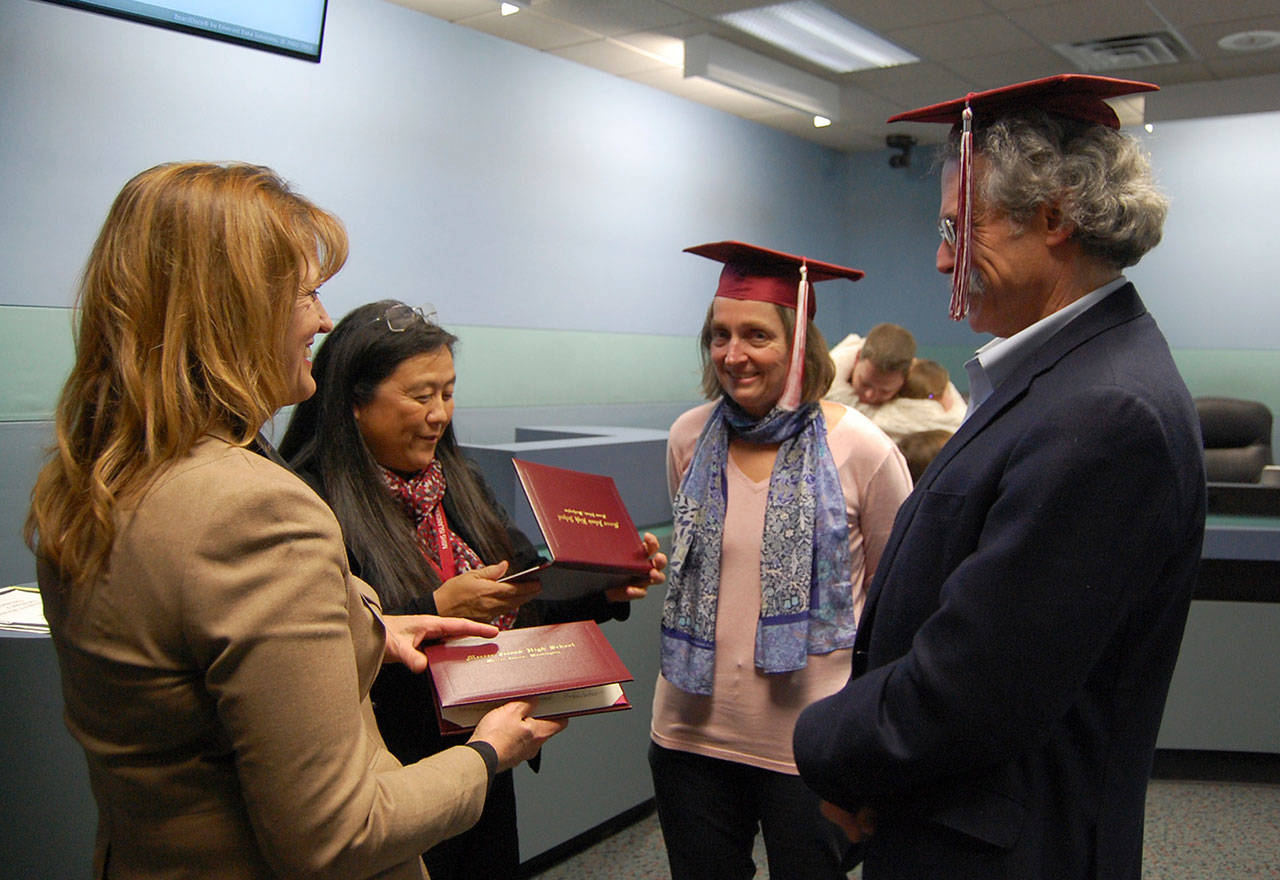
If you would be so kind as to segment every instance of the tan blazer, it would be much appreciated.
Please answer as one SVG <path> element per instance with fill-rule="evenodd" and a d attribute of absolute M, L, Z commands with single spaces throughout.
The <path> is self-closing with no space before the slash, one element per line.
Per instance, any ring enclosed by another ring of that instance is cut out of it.
<path fill-rule="evenodd" d="M 40 569 L 40 585 L 61 667 L 67 725 L 86 753 L 99 818 L 94 877 L 163 878 L 424 878 L 419 853 L 473 825 L 482 810 L 487 780 L 483 759 L 471 748 L 455 747 L 404 768 L 387 752 L 376 727 L 368 694 L 383 653 L 384 635 L 372 589 L 349 573 L 338 524 L 325 504 L 296 476 L 262 456 L 208 437 L 186 458 L 169 467 L 130 510 L 121 510 L 108 572 L 86 591 L 67 591 L 46 565 Z"/>

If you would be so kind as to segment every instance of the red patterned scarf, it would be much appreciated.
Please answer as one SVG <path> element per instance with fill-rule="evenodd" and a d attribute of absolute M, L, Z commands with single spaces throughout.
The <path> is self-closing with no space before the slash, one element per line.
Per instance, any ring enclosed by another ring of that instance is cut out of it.
<path fill-rule="evenodd" d="M 482 567 L 484 563 L 469 545 L 449 527 L 441 501 L 446 491 L 446 481 L 440 461 L 436 458 L 425 468 L 407 479 L 384 467 L 379 468 L 385 483 L 394 496 L 402 503 L 414 520 L 419 549 L 442 582 L 464 571 Z M 505 614 L 494 620 L 494 624 L 503 629 L 509 629 L 514 622 L 515 614 Z"/>

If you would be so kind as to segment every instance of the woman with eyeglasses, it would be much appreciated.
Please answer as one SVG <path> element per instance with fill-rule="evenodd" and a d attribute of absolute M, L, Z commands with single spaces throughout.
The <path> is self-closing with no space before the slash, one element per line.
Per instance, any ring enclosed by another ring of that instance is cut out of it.
<path fill-rule="evenodd" d="M 318 350 L 315 363 L 316 394 L 296 409 L 280 448 L 293 467 L 330 503 L 342 527 L 352 569 L 377 589 L 384 607 L 402 613 L 459 616 L 505 628 L 584 619 L 626 619 L 630 601 L 644 597 L 649 586 L 662 582 L 665 560 L 653 535 L 644 536 L 655 566 L 648 581 L 571 602 L 538 600 L 538 581 L 499 583 L 506 571 L 520 571 L 540 561 L 531 543 L 509 520 L 474 467 L 460 453 L 452 425 L 456 376 L 452 354 L 457 338 L 433 322 L 436 314 L 388 300 L 357 307 L 340 321 Z M 497 776 L 480 821 L 469 832 L 439 845 L 423 855 L 432 878 L 515 878 L 519 865 L 515 794 L 511 772 Z M 455 744 L 437 731 L 429 680 L 387 667 L 374 683 L 373 699 L 378 725 L 392 752 L 403 761 L 413 761 Z"/>
<path fill-rule="evenodd" d="M 332 324 L 316 292 L 345 262 L 348 240 L 339 220 L 294 193 L 271 170 L 251 165 L 188 163 L 157 166 L 131 179 L 115 200 L 91 254 L 80 287 L 76 359 L 57 406 L 55 449 L 38 477 L 26 530 L 60 667 L 67 727 L 84 749 L 99 816 L 93 877 L 258 879 L 270 877 L 425 878 L 418 853 L 477 821 L 493 774 L 531 757 L 563 724 L 531 719 L 529 702 L 511 702 L 485 716 L 469 742 L 405 767 L 388 752 L 373 722 L 368 690 L 384 658 L 424 671 L 420 640 L 455 634 L 494 635 L 495 628 L 468 620 L 383 616 L 375 593 L 349 571 L 339 527 L 328 507 L 278 459 L 257 431 L 277 409 L 313 394 L 309 345 Z"/>

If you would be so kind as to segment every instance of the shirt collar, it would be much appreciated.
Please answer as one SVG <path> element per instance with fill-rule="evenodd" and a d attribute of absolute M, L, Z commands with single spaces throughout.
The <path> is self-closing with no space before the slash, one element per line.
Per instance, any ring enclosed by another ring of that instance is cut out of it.
<path fill-rule="evenodd" d="M 977 350 L 974 357 L 964 364 L 970 380 L 970 401 L 966 418 L 1036 351 L 1074 319 L 1127 283 L 1127 279 L 1122 275 L 1116 279 L 1078 299 L 1007 338 L 994 338 Z"/>

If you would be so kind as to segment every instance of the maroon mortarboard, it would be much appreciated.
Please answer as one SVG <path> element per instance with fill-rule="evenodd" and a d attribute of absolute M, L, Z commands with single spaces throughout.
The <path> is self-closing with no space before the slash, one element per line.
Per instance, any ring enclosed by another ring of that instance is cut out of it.
<path fill-rule="evenodd" d="M 733 299 L 767 302 L 802 312 L 811 320 L 817 310 L 811 288 L 812 283 L 844 278 L 855 282 L 865 275 L 860 270 L 737 241 L 722 241 L 690 247 L 684 251 L 725 264 L 714 296 Z M 792 411 L 799 405 L 803 376 L 804 351 L 807 337 L 807 320 L 801 320 L 798 313 L 793 337 L 787 381 L 778 405 Z"/>
<path fill-rule="evenodd" d="M 1040 109 L 1052 114 L 1084 122 L 1120 128 L 1118 116 L 1105 99 L 1141 92 L 1158 90 L 1158 86 L 1144 82 L 1081 74 L 1062 74 L 970 94 L 965 97 L 932 105 L 895 115 L 888 122 L 911 121 L 961 125 L 964 110 L 969 107 L 981 121 L 991 121 L 1026 109 Z"/>
<path fill-rule="evenodd" d="M 972 261 L 970 246 L 972 227 L 972 134 L 975 116 L 980 126 L 1019 112 L 1034 109 L 1081 122 L 1119 129 L 1119 118 L 1106 99 L 1135 93 L 1158 90 L 1158 86 L 1145 82 L 1082 74 L 1062 74 L 970 94 L 965 97 L 894 115 L 888 122 L 910 121 L 943 123 L 959 127 L 961 131 L 955 247 L 950 316 L 955 320 L 963 320 L 969 309 L 968 290 Z"/>

